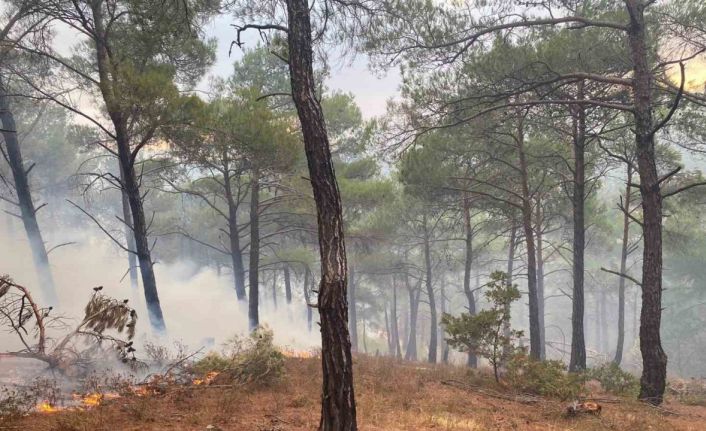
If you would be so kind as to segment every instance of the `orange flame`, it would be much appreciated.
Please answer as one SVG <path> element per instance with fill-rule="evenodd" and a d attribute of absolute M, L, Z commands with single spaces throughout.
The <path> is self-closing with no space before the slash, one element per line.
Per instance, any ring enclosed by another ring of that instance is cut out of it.
<path fill-rule="evenodd" d="M 216 376 L 220 374 L 219 372 L 215 371 L 211 371 L 205 375 L 203 379 L 199 379 L 199 378 L 195 379 L 192 381 L 193 385 L 207 385 L 211 383 Z"/>
<path fill-rule="evenodd" d="M 36 406 L 36 410 L 41 413 L 45 413 L 46 414 L 58 412 L 60 409 L 54 406 L 47 401 L 44 401 Z"/>
<path fill-rule="evenodd" d="M 317 356 L 315 352 L 311 350 L 297 350 L 289 348 L 281 348 L 281 352 L 285 357 L 292 358 L 307 359 L 314 358 Z"/>

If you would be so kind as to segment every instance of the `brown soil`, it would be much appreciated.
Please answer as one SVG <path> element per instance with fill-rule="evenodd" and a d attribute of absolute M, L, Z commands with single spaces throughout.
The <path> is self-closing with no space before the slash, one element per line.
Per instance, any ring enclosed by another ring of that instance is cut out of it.
<path fill-rule="evenodd" d="M 681 405 L 670 399 L 659 409 L 626 399 L 603 403 L 601 415 L 565 416 L 567 402 L 543 399 L 533 404 L 490 396 L 509 392 L 488 382 L 486 377 L 471 374 L 463 368 L 394 361 L 381 358 L 355 357 L 356 394 L 360 430 L 493 430 L 582 431 L 605 430 L 634 431 L 663 430 L 706 431 L 706 407 Z M 33 414 L 12 423 L 0 424 L 0 429 L 40 430 L 44 431 L 193 430 L 274 431 L 314 430 L 318 427 L 320 368 L 319 359 L 287 359 L 286 376 L 281 383 L 265 388 L 228 388 L 208 386 L 170 388 L 165 394 L 143 397 L 129 397 L 113 400 L 88 411 L 65 411 L 49 414 Z M 461 389 L 441 383 L 450 379 L 486 385 L 482 391 Z"/>

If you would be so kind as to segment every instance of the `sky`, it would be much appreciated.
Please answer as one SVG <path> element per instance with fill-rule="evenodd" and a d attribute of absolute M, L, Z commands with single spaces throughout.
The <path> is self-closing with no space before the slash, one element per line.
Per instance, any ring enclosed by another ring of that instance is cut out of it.
<path fill-rule="evenodd" d="M 369 70 L 367 58 L 363 55 L 359 55 L 352 62 L 332 60 L 330 76 L 326 83 L 331 90 L 338 90 L 352 93 L 361 109 L 363 116 L 367 119 L 384 114 L 387 100 L 393 97 L 398 93 L 400 81 L 398 70 L 393 70 L 382 76 Z M 214 19 L 206 29 L 208 37 L 215 37 L 218 42 L 216 62 L 207 77 L 201 83 L 201 89 L 206 90 L 209 77 L 214 76 L 227 77 L 231 72 L 233 63 L 242 56 L 242 50 L 235 45 L 229 55 L 230 46 L 235 37 L 235 30 L 231 25 L 234 21 L 232 17 L 225 15 Z M 257 45 L 259 38 L 258 31 L 251 31 L 243 34 L 244 48 L 251 48 Z"/>

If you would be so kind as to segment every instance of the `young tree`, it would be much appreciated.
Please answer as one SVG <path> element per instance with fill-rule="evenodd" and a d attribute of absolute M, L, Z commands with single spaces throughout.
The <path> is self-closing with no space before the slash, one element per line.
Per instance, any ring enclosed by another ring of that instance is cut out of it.
<path fill-rule="evenodd" d="M 447 341 L 451 346 L 466 351 L 472 350 L 477 354 L 486 358 L 493 367 L 495 380 L 499 381 L 499 367 L 511 357 L 517 349 L 514 345 L 514 340 L 522 336 L 522 332 L 514 330 L 507 331 L 503 328 L 509 327 L 511 303 L 520 298 L 520 293 L 516 285 L 509 284 L 505 273 L 497 271 L 491 274 L 485 295 L 491 305 L 490 309 L 481 310 L 474 315 L 463 313 L 457 317 L 447 314 L 442 315 L 442 324 L 449 337 Z"/>

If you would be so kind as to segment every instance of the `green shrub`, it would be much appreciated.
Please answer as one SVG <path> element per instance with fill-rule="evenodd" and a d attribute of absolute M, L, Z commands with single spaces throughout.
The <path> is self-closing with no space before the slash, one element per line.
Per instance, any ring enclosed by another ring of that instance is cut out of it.
<path fill-rule="evenodd" d="M 508 364 L 506 380 L 512 387 L 520 391 L 548 397 L 553 397 L 565 400 L 575 398 L 581 394 L 583 386 L 583 378 L 579 375 L 566 373 L 565 365 L 559 361 L 537 361 L 530 358 L 523 352 L 514 356 Z"/>
<path fill-rule="evenodd" d="M 598 367 L 592 368 L 586 371 L 585 376 L 586 380 L 597 380 L 605 391 L 616 395 L 633 396 L 637 396 L 640 386 L 639 379 L 630 373 L 623 370 L 616 364 L 612 363 L 606 363 Z"/>
<path fill-rule="evenodd" d="M 211 352 L 192 366 L 195 374 L 204 375 L 215 371 L 220 373 L 218 377 L 220 381 L 227 380 L 232 383 L 241 384 L 253 383 L 268 384 L 275 382 L 282 376 L 284 369 L 284 355 L 273 345 L 273 333 L 268 327 L 259 327 L 247 337 L 235 336 L 227 342 L 225 350 L 221 353 Z"/>

